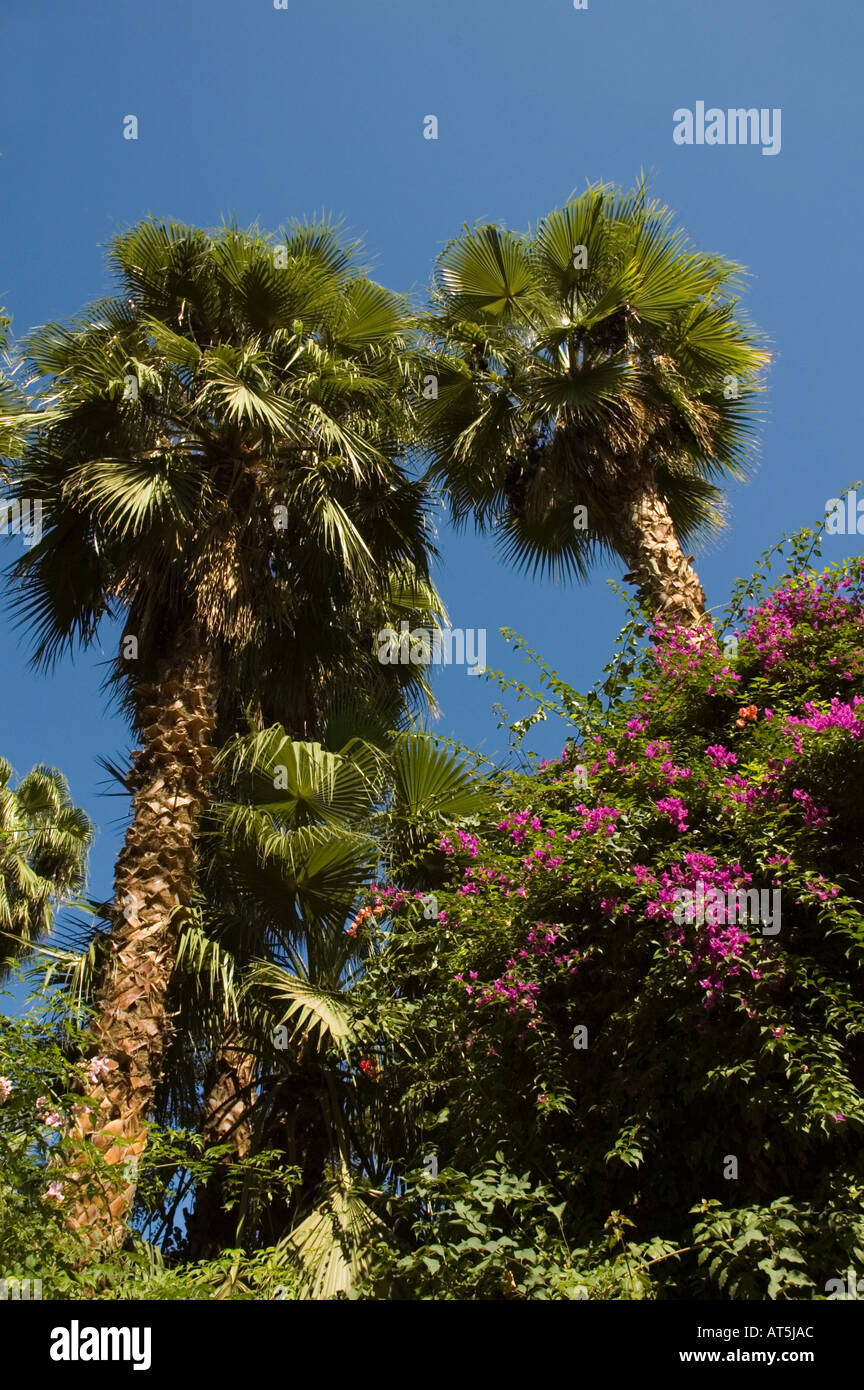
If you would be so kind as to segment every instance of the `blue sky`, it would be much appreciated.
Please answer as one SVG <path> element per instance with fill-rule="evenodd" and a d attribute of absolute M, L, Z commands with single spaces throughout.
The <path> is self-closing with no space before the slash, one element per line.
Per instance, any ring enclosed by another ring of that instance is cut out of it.
<path fill-rule="evenodd" d="M 377 278 L 395 289 L 421 291 L 441 243 L 478 218 L 525 227 L 592 180 L 630 185 L 643 168 L 699 246 L 729 255 L 751 271 L 746 308 L 773 340 L 775 355 L 759 471 L 750 485 L 732 489 L 730 526 L 723 541 L 696 559 L 711 605 L 722 605 L 730 585 L 780 533 L 814 521 L 827 499 L 860 473 L 861 360 L 855 298 L 861 287 L 858 67 L 863 27 L 859 5 L 799 0 L 592 0 L 578 12 L 570 0 L 366 0 L 290 0 L 283 11 L 270 0 L 102 0 L 5 0 L 0 37 L 5 62 L 0 93 L 0 301 L 13 315 L 17 335 L 45 320 L 66 318 L 109 288 L 101 249 L 114 233 L 148 213 L 208 226 L 228 217 L 274 229 L 292 217 L 330 211 L 365 241 Z M 39 760 L 59 765 L 100 829 L 92 864 L 92 890 L 108 894 L 123 802 L 106 799 L 97 756 L 122 754 L 128 746 L 125 727 L 104 708 L 99 651 L 63 662 L 49 678 L 28 670 L 26 646 L 5 617 L 0 620 L 0 752 L 22 773 Z M 600 570 L 587 588 L 559 588 L 508 572 L 485 542 L 452 534 L 442 519 L 440 583 L 454 626 L 488 630 L 488 666 L 526 672 L 496 633 L 503 624 L 515 629 L 574 685 L 591 685 L 611 647 L 621 614 Z M 766 158 L 758 147 L 680 146 L 673 141 L 673 112 L 703 100 L 709 106 L 782 109 L 782 151 Z M 437 683 L 443 714 L 436 727 L 492 754 L 505 746 L 491 710 L 496 688 L 453 667 Z M 541 726 L 531 745 L 546 756 L 561 748 L 560 730 Z M 0 564 L 12 559 L 22 540 L 0 537 Z M 858 547 L 839 537 L 828 546 L 828 560 Z M 424 116 L 439 120 L 438 141 L 423 139 Z M 139 140 L 123 139 L 123 120 L 137 115 Z"/>

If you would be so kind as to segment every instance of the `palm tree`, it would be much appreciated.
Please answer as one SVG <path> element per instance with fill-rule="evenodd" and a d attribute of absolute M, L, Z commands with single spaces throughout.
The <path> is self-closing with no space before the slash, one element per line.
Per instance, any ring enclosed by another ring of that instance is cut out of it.
<path fill-rule="evenodd" d="M 767 354 L 739 307 L 740 272 L 729 260 L 692 249 L 667 208 L 648 198 L 643 184 L 625 195 L 607 186 L 594 186 L 542 220 L 532 234 L 522 235 L 485 224 L 447 244 L 438 262 L 426 324 L 429 340 L 421 421 L 432 460 L 432 475 L 444 483 L 457 524 L 473 514 L 477 526 L 496 528 L 505 556 L 520 566 L 583 578 L 600 555 L 620 555 L 654 619 L 694 625 L 704 620 L 705 599 L 695 571 L 682 546 L 715 533 L 722 522 L 720 480 L 745 477 L 751 453 L 755 407 Z"/>
<path fill-rule="evenodd" d="M 317 743 L 295 742 L 279 726 L 235 740 L 222 754 L 221 793 L 229 799 L 215 803 L 208 817 L 208 862 L 200 883 L 203 896 L 200 927 L 184 936 L 175 992 L 179 1026 L 165 1072 L 175 1098 L 163 1097 L 166 1114 L 178 1115 L 197 1091 L 194 1062 L 228 1019 L 232 1047 L 218 1050 L 219 1072 L 205 1096 L 202 1130 L 213 1143 L 233 1139 L 241 1157 L 257 1142 L 278 1146 L 304 1176 L 288 1217 L 295 1223 L 312 1214 L 328 1170 L 343 1191 L 343 1167 L 351 1162 L 351 1142 L 344 1110 L 356 1108 L 356 1081 L 343 1067 L 349 1044 L 357 1042 L 351 1019 L 350 984 L 361 970 L 366 946 L 343 929 L 368 881 L 379 873 L 384 855 L 403 852 L 409 835 L 415 850 L 465 817 L 489 811 L 489 787 L 470 764 L 417 731 L 378 734 L 376 744 L 357 737 L 335 753 Z M 220 1208 L 221 1179 L 219 1172 L 198 1196 L 189 1232 L 196 1255 L 209 1252 L 236 1237 Z M 273 1041 L 279 1027 L 287 1030 L 281 1050 Z M 182 1118 L 197 1120 L 194 1102 Z"/>
<path fill-rule="evenodd" d="M 308 664 L 313 692 L 323 680 L 316 652 L 341 614 L 369 612 L 402 574 L 409 583 L 427 579 L 423 487 L 408 480 L 398 461 L 406 426 L 405 304 L 362 273 L 355 253 L 329 225 L 294 225 L 275 244 L 258 232 L 226 227 L 215 233 L 149 220 L 114 240 L 109 258 L 119 280 L 118 297 L 93 307 L 73 326 L 49 325 L 32 334 L 25 345 L 35 397 L 25 446 L 13 471 L 13 495 L 43 499 L 45 537 L 11 568 L 17 610 L 34 635 L 35 663 L 49 663 L 67 646 L 92 644 L 104 616 L 122 615 L 126 623 L 113 673 L 142 747 L 132 754 L 132 818 L 116 867 L 109 964 L 98 991 L 96 1031 L 105 1066 L 91 1093 L 102 1115 L 94 1140 L 111 1165 L 141 1151 L 170 1029 L 165 1004 L 181 927 L 195 893 L 197 827 L 207 800 L 217 732 L 235 718 L 237 695 L 250 700 L 281 644 L 283 660 Z M 101 1239 L 118 1239 L 134 1190 L 117 1169 L 102 1201 L 86 1204 L 76 1217 Z M 295 648 L 298 632 L 315 645 L 306 653 Z"/>
<path fill-rule="evenodd" d="M 26 412 L 26 397 L 15 381 L 12 373 L 15 369 L 7 350 L 11 320 L 0 307 L 0 354 L 7 358 L 12 371 L 7 371 L 0 368 L 0 482 L 5 483 L 7 476 L 5 460 L 17 452 L 21 441 L 20 426 Z"/>
<path fill-rule="evenodd" d="M 0 980 L 7 974 L 14 960 L 26 954 L 50 929 L 58 902 L 83 890 L 87 857 L 92 839 L 92 826 L 85 813 L 73 804 L 66 779 L 55 769 L 39 765 L 12 787 L 12 767 L 0 758 Z"/>
<path fill-rule="evenodd" d="M 185 1173 L 173 1198 L 175 1207 L 195 1191 L 186 1225 L 186 1249 L 195 1259 L 235 1245 L 281 1242 L 287 1260 L 301 1265 L 309 1297 L 347 1287 L 359 1266 L 347 1247 L 374 1224 L 365 1188 L 391 1181 L 390 1160 L 403 1119 L 357 1071 L 357 1056 L 380 1045 L 353 1001 L 352 987 L 363 971 L 369 944 L 364 932 L 344 929 L 367 885 L 407 853 L 416 861 L 443 830 L 489 813 L 495 802 L 491 782 L 468 760 L 413 729 L 389 732 L 368 708 L 363 733 L 334 753 L 318 743 L 294 741 L 279 726 L 234 739 L 220 754 L 212 802 L 202 818 L 201 854 L 195 910 L 183 923 L 166 1006 L 177 1022 L 166 1049 L 155 1114 L 162 1123 L 198 1129 L 208 1145 L 232 1145 L 238 1157 L 276 1148 L 302 1179 L 289 1200 L 273 1198 L 259 1211 L 245 1197 L 235 1212 L 224 1210 L 226 1163 L 218 1164 L 204 1183 Z M 103 969 L 106 939 L 97 932 L 88 952 L 57 952 L 53 974 L 72 997 L 90 999 Z"/>
<path fill-rule="evenodd" d="M 349 1049 L 360 1046 L 351 1005 L 351 983 L 362 971 L 367 944 L 344 927 L 391 841 L 403 843 L 407 824 L 432 837 L 461 818 L 489 809 L 489 788 L 462 759 L 413 731 L 379 738 L 377 746 L 358 738 L 335 754 L 317 743 L 295 742 L 277 727 L 236 740 L 220 756 L 222 770 L 216 791 L 228 800 L 214 802 L 205 819 L 197 919 L 184 925 L 169 1000 L 178 1022 L 167 1056 L 157 1112 L 163 1122 L 199 1128 L 208 1145 L 230 1144 L 239 1157 L 277 1148 L 303 1177 L 289 1204 L 272 1201 L 257 1222 L 242 1203 L 235 1213 L 224 1210 L 224 1163 L 195 1189 L 195 1205 L 187 1221 L 187 1247 L 196 1258 L 257 1235 L 266 1242 L 290 1233 L 320 1210 L 326 1227 L 346 1197 L 347 1174 L 358 1162 L 352 1147 L 363 1126 L 371 1093 L 357 1090 L 357 1067 L 345 1068 Z M 365 1152 L 385 1155 L 389 1146 L 370 1143 Z"/>

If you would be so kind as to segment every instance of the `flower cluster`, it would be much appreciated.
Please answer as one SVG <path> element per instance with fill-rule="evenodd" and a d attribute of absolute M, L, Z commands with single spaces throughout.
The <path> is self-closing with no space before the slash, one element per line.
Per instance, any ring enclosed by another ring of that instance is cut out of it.
<path fill-rule="evenodd" d="M 47 1109 L 49 1102 L 45 1096 L 37 1097 L 36 1104 L 36 1109 L 40 1122 L 50 1128 L 55 1129 L 59 1129 L 63 1122 L 62 1116 L 59 1112 Z"/>
<path fill-rule="evenodd" d="M 456 834 L 460 848 L 466 852 L 470 858 L 476 859 L 479 853 L 479 842 L 477 837 L 458 828 Z M 437 847 L 448 855 L 456 854 L 456 847 L 450 837 L 445 835 L 439 839 Z"/>
<path fill-rule="evenodd" d="M 503 976 L 495 980 L 479 994 L 476 1003 L 478 1008 L 500 1001 L 506 1003 L 507 1012 L 512 1015 L 519 1009 L 527 1010 L 528 1014 L 533 1014 L 536 1008 L 536 998 L 540 991 L 540 984 L 522 979 L 514 959 L 510 958 L 507 963 L 507 970 Z"/>
<path fill-rule="evenodd" d="M 623 737 L 630 739 L 635 739 L 649 727 L 649 720 L 643 716 L 637 716 L 626 721 Z"/>
<path fill-rule="evenodd" d="M 367 887 L 371 901 L 360 909 L 346 929 L 346 934 L 355 939 L 360 929 L 366 924 L 396 912 L 410 900 L 410 895 L 402 889 L 387 885 L 372 884 Z M 421 897 L 419 893 L 414 897 Z"/>
<path fill-rule="evenodd" d="M 813 797 L 805 790 L 797 788 L 792 791 L 793 799 L 799 802 L 805 824 L 817 828 L 824 826 L 828 823 L 828 807 L 816 803 Z"/>
<path fill-rule="evenodd" d="M 832 728 L 843 728 L 853 739 L 860 739 L 864 734 L 864 709 L 859 709 L 864 703 L 864 697 L 854 696 L 851 702 L 844 702 L 836 697 L 831 700 L 829 709 L 825 712 L 820 711 L 815 702 L 807 702 L 804 706 L 806 717 L 787 716 L 786 722 L 787 726 L 803 726 L 819 733 Z M 796 751 L 801 751 L 800 735 L 796 741 Z"/>
<path fill-rule="evenodd" d="M 652 628 L 653 660 L 666 682 L 673 689 L 682 687 L 696 675 L 706 672 L 708 680 L 705 693 L 711 696 L 719 692 L 732 696 L 741 677 L 724 659 L 715 629 L 710 624 L 694 628 L 678 623 L 658 623 Z"/>
<path fill-rule="evenodd" d="M 90 1059 L 86 1065 L 87 1078 L 91 1086 L 96 1086 L 103 1077 L 110 1073 L 112 1067 L 109 1059 L 97 1056 Z"/>
<path fill-rule="evenodd" d="M 544 847 L 535 848 L 522 862 L 524 867 L 530 873 L 540 870 L 551 870 L 561 865 L 563 861 L 561 856 L 553 855 L 551 849 Z"/>
<path fill-rule="evenodd" d="M 617 821 L 621 814 L 620 810 L 610 806 L 599 806 L 591 808 L 582 803 L 574 807 L 574 812 L 582 818 L 581 826 L 575 826 L 564 835 L 565 840 L 575 840 L 580 838 L 584 835 L 593 835 L 602 830 L 608 838 L 616 833 Z"/>
<path fill-rule="evenodd" d="M 684 832 L 689 828 L 687 818 L 689 813 L 687 806 L 680 798 L 672 796 L 659 799 L 655 804 L 658 811 L 670 820 L 680 834 Z"/>
<path fill-rule="evenodd" d="M 477 985 L 478 971 L 460 972 L 454 977 L 469 997 L 476 996 L 473 1002 L 478 1009 L 501 1002 L 510 1016 L 521 1012 L 534 1016 L 541 987 L 537 982 L 523 978 L 524 966 L 519 963 L 538 957 L 552 957 L 554 965 L 561 967 L 570 974 L 576 974 L 579 953 L 577 949 L 561 952 L 557 946 L 561 933 L 541 922 L 528 931 L 525 945 L 507 959 L 505 972 L 488 985 Z M 527 1026 L 534 1028 L 537 1024 L 533 1020 Z"/>
<path fill-rule="evenodd" d="M 498 829 L 509 833 L 515 845 L 519 846 L 524 843 L 529 828 L 535 831 L 541 831 L 543 827 L 540 818 L 532 814 L 529 809 L 521 812 L 515 813 L 498 823 Z"/>
<path fill-rule="evenodd" d="M 727 749 L 721 744 L 714 744 L 706 747 L 704 751 L 706 755 L 715 767 L 725 767 L 737 764 L 737 755 L 733 752 Z"/>
<path fill-rule="evenodd" d="M 726 980 L 747 971 L 753 980 L 761 978 L 761 959 L 749 965 L 741 956 L 752 941 L 751 935 L 737 920 L 737 913 L 729 911 L 728 903 L 738 890 L 746 890 L 753 878 L 737 863 L 722 867 L 713 856 L 699 852 L 684 854 L 682 862 L 673 864 L 656 879 L 647 871 L 634 875 L 641 884 L 653 881 L 653 894 L 646 903 L 645 916 L 661 918 L 671 924 L 666 934 L 670 957 L 683 956 L 689 971 L 699 973 L 699 985 L 705 992 L 705 1007 L 710 1006 L 723 991 Z M 701 914 L 707 920 L 686 925 L 676 920 L 676 909 L 682 901 L 682 891 L 696 899 L 707 897 L 712 889 L 715 911 Z M 748 1007 L 748 1016 L 755 1017 L 756 1011 Z"/>
<path fill-rule="evenodd" d="M 815 899 L 821 902 L 827 902 L 839 895 L 839 887 L 831 884 L 820 874 L 806 880 L 806 889 Z M 796 901 L 801 902 L 801 897 Z"/>
<path fill-rule="evenodd" d="M 847 575 L 833 578 L 828 574 L 814 577 L 799 573 L 791 576 L 758 606 L 748 607 L 749 626 L 744 633 L 744 640 L 758 652 L 763 672 L 767 673 L 790 658 L 815 633 L 826 630 L 849 630 L 853 638 L 853 645 L 861 646 L 860 635 L 864 620 L 860 603 L 850 602 L 848 591 L 854 583 Z M 852 671 L 839 672 L 843 679 L 852 679 Z"/>
<path fill-rule="evenodd" d="M 724 786 L 729 789 L 728 796 L 730 800 L 743 805 L 749 810 L 753 810 L 759 802 L 768 798 L 776 800 L 779 794 L 776 789 L 767 785 L 763 786 L 753 786 L 740 774 L 736 773 L 722 779 Z"/>

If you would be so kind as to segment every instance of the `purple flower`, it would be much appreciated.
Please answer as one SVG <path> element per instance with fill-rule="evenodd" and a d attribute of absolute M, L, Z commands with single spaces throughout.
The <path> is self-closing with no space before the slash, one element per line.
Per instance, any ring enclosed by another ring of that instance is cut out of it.
<path fill-rule="evenodd" d="M 687 819 L 688 809 L 685 803 L 678 797 L 670 796 L 659 800 L 655 803 L 658 811 L 669 819 L 681 834 L 688 829 Z"/>
<path fill-rule="evenodd" d="M 716 767 L 730 766 L 737 764 L 737 757 L 735 753 L 728 750 L 721 744 L 716 744 L 705 747 L 705 753 Z"/>

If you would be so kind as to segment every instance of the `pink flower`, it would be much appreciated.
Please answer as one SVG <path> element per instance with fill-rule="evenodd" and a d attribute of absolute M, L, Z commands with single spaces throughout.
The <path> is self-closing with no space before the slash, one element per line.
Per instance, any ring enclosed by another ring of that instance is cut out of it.
<path fill-rule="evenodd" d="M 62 1124 L 62 1116 L 57 1112 L 51 1111 L 47 1113 L 39 1115 L 40 1122 L 53 1129 L 59 1129 Z M 44 1096 L 37 1098 L 36 1105 L 37 1112 L 43 1111 L 48 1104 L 47 1098 Z"/>
<path fill-rule="evenodd" d="M 479 851 L 479 843 L 477 837 L 464 832 L 460 828 L 457 832 L 461 847 L 466 850 L 471 858 L 477 858 Z"/>
<path fill-rule="evenodd" d="M 55 1200 L 61 1203 L 64 1199 L 62 1184 L 58 1181 L 54 1181 L 48 1187 L 44 1195 L 47 1200 Z"/>
<path fill-rule="evenodd" d="M 679 833 L 685 832 L 688 828 L 687 820 L 688 810 L 687 806 L 680 798 L 671 796 L 659 800 L 655 803 L 658 811 L 665 815 L 675 826 Z"/>
<path fill-rule="evenodd" d="M 13 1088 L 12 1083 L 6 1078 L 0 1075 L 0 1103 L 4 1103 L 10 1094 Z"/>
<path fill-rule="evenodd" d="M 705 747 L 705 752 L 714 765 L 719 767 L 737 764 L 737 757 L 735 753 L 728 750 L 721 744 L 716 744 Z"/>
<path fill-rule="evenodd" d="M 88 1079 L 91 1085 L 96 1085 L 101 1077 L 105 1075 L 111 1070 L 109 1060 L 98 1056 L 90 1059 L 87 1071 Z"/>
<path fill-rule="evenodd" d="M 801 805 L 805 824 L 815 827 L 821 827 L 827 823 L 828 807 L 817 804 L 810 794 L 800 789 L 793 789 L 792 795 Z"/>

